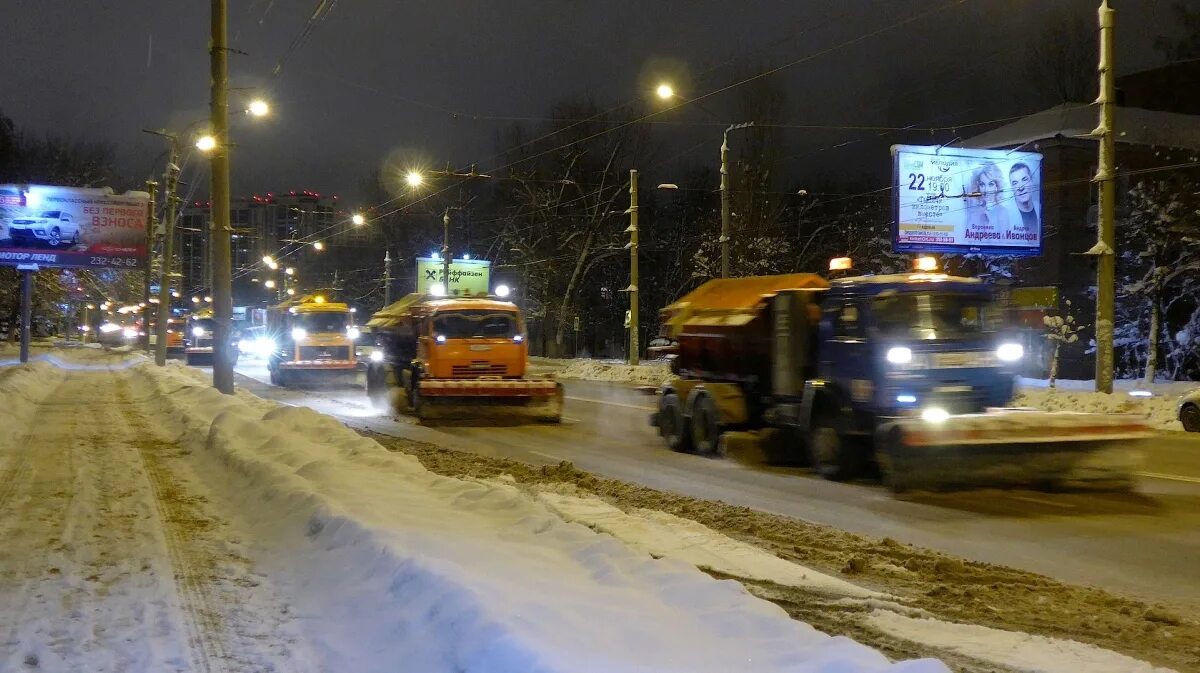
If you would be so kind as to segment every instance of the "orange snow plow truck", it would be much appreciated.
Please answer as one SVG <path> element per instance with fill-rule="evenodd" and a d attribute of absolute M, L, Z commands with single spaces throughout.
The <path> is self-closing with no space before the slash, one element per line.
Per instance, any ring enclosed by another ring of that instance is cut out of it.
<path fill-rule="evenodd" d="M 414 415 L 422 420 L 483 419 L 560 422 L 563 400 L 563 386 L 552 379 L 529 377 L 523 318 L 515 304 L 487 296 L 441 298 L 415 292 L 375 313 L 367 324 L 376 342 L 367 369 L 367 393 L 376 407 Z"/>

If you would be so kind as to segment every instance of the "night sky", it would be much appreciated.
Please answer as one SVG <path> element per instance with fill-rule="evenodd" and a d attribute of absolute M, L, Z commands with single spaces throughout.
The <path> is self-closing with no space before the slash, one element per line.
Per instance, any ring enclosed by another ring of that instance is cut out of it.
<path fill-rule="evenodd" d="M 571 97 L 590 97 L 606 107 L 649 96 L 660 71 L 673 72 L 684 96 L 695 97 L 729 84 L 764 65 L 773 66 L 834 49 L 782 71 L 776 80 L 787 95 L 787 119 L 798 124 L 871 125 L 976 121 L 1033 112 L 1045 105 L 1027 91 L 1020 68 L 1025 46 L 1060 6 L 1093 22 L 1097 0 L 973 0 L 864 39 L 859 38 L 945 4 L 942 0 L 524 0 L 399 2 L 395 0 L 334 0 L 306 39 L 290 51 L 318 0 L 230 0 L 231 45 L 246 54 L 231 54 L 231 86 L 256 88 L 273 102 L 271 119 L 251 122 L 231 105 L 235 128 L 235 194 L 305 188 L 349 194 L 392 153 L 417 156 L 434 165 L 480 163 L 481 170 L 495 167 L 496 133 L 519 118 L 536 124 L 554 102 Z M 149 127 L 181 128 L 205 116 L 208 97 L 208 3 L 201 0 L 10 0 L 0 30 L 6 65 L 0 69 L 0 107 L 20 128 L 116 143 L 122 170 L 136 179 L 147 176 L 163 146 L 139 130 Z M 1172 25 L 1168 0 L 1116 0 L 1121 73 L 1157 64 L 1153 39 Z M 736 91 L 704 100 L 704 108 L 670 112 L 653 129 L 660 144 L 686 148 L 708 133 L 719 141 L 719 130 L 702 124 L 733 120 Z M 820 147 L 847 137 L 798 130 L 787 135 L 790 148 Z M 679 160 L 711 160 L 703 150 Z M 281 73 L 270 74 L 283 58 Z"/>

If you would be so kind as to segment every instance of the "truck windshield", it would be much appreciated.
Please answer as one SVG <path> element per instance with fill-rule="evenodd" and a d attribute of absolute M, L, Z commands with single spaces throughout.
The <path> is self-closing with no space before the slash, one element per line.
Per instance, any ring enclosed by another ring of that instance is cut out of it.
<path fill-rule="evenodd" d="M 987 298 L 973 295 L 926 293 L 901 293 L 877 298 L 874 305 L 875 321 L 880 332 L 886 336 L 925 339 L 937 339 L 958 338 L 981 333 L 987 329 L 986 314 L 990 302 Z"/>
<path fill-rule="evenodd" d="M 516 333 L 516 324 L 515 315 L 510 313 L 482 310 L 465 310 L 446 313 L 440 313 L 435 316 L 433 322 L 433 329 L 435 336 L 444 336 L 449 339 L 478 338 L 512 338 Z"/>
<path fill-rule="evenodd" d="M 333 332 L 340 332 L 345 330 L 347 325 L 347 315 L 343 313 L 331 312 L 323 312 L 319 313 L 309 313 L 297 315 L 294 322 L 295 326 L 303 328 L 310 333 Z"/>

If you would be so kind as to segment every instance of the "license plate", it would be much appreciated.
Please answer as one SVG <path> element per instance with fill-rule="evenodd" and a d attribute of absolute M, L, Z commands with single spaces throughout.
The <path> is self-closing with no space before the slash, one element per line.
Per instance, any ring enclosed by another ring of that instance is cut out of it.
<path fill-rule="evenodd" d="M 491 350 L 491 346 L 485 345 L 472 345 L 469 347 L 470 351 L 479 352 L 485 352 Z"/>
<path fill-rule="evenodd" d="M 935 353 L 933 362 L 934 366 L 940 368 L 955 368 L 983 366 L 984 362 L 983 356 L 979 353 L 963 352 L 954 352 L 952 353 Z"/>

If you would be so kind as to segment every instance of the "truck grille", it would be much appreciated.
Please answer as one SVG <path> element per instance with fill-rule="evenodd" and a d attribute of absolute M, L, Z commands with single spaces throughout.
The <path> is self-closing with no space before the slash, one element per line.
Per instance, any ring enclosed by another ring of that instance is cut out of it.
<path fill-rule="evenodd" d="M 493 363 L 486 361 L 474 361 L 468 365 L 452 365 L 452 375 L 456 377 L 483 376 L 503 376 L 507 374 L 507 368 L 505 364 L 501 363 Z"/>
<path fill-rule="evenodd" d="M 349 346 L 299 346 L 299 360 L 305 361 L 328 360 L 350 360 Z"/>

